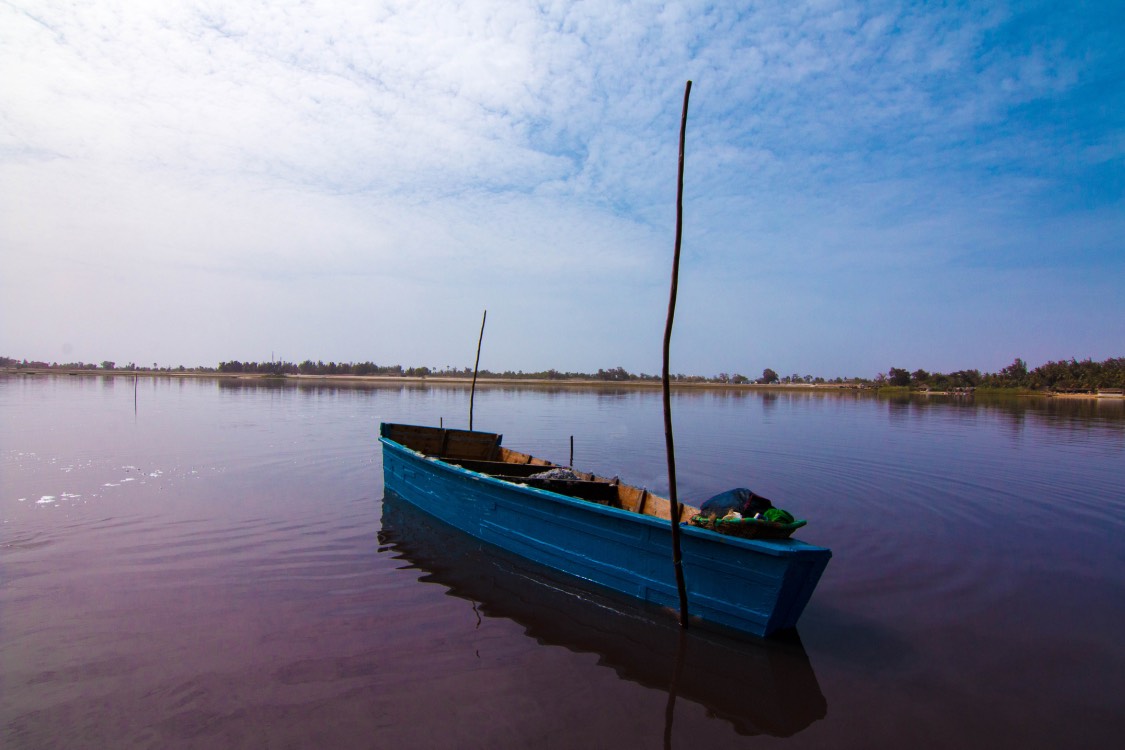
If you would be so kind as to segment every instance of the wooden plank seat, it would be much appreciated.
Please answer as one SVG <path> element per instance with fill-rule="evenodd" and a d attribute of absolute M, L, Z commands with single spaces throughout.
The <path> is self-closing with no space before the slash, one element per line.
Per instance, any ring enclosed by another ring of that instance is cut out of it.
<path fill-rule="evenodd" d="M 502 480 L 522 484 L 597 503 L 619 506 L 618 481 L 597 478 L 592 474 L 576 472 L 578 479 L 558 479 L 536 478 L 531 476 L 555 468 L 563 468 L 556 465 L 548 465 L 462 459 L 442 458 L 446 462 L 473 471 L 488 474 Z"/>
<path fill-rule="evenodd" d="M 606 480 L 581 480 L 550 479 L 526 477 L 514 477 L 495 475 L 499 479 L 518 483 L 572 497 L 603 504 L 619 507 L 617 484 Z"/>
<path fill-rule="evenodd" d="M 381 426 L 382 435 L 407 447 L 425 454 L 443 456 L 456 456 L 469 459 L 496 460 L 501 456 L 501 436 L 497 434 L 474 432 L 463 430 L 434 428 L 406 425 L 385 424 Z"/>
<path fill-rule="evenodd" d="M 502 461 L 479 460 L 456 458 L 439 458 L 444 462 L 460 466 L 471 471 L 475 471 L 492 475 L 499 475 L 519 477 L 525 477 L 555 468 L 562 468 L 555 465 L 548 465 L 525 463 L 514 463 Z"/>

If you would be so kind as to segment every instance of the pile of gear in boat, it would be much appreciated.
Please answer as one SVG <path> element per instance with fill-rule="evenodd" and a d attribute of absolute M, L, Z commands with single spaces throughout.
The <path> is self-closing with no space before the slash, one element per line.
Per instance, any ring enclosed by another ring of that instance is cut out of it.
<path fill-rule="evenodd" d="M 797 528 L 806 525 L 807 521 L 797 520 L 787 511 L 774 507 L 771 501 L 746 488 L 735 488 L 711 497 L 700 506 L 701 513 L 690 519 L 690 524 L 722 533 L 747 538 L 768 538 L 777 539 L 789 537 Z"/>
<path fill-rule="evenodd" d="M 530 479 L 562 480 L 566 480 L 570 481 L 579 480 L 580 478 L 575 472 L 568 468 L 560 467 L 529 475 Z"/>
<path fill-rule="evenodd" d="M 746 488 L 736 488 L 711 497 L 700 506 L 700 513 L 689 519 L 692 525 L 729 535 L 746 538 L 775 539 L 787 538 L 797 529 L 807 524 L 806 520 L 797 520 L 788 511 L 775 507 L 770 500 Z M 557 467 L 531 475 L 531 479 L 571 481 L 581 479 L 576 473 L 565 467 Z"/>

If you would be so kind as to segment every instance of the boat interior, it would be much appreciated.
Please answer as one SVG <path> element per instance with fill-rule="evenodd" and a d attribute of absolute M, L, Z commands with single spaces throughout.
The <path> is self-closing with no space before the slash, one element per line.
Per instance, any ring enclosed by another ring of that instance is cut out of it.
<path fill-rule="evenodd" d="M 567 496 L 667 520 L 671 518 L 671 504 L 669 500 L 644 489 L 622 483 L 618 477 L 606 478 L 502 447 L 502 435 L 482 432 L 385 423 L 381 429 L 383 436 L 425 456 L 506 481 L 550 491 Z M 685 522 L 698 513 L 698 508 L 681 503 L 680 521 Z M 573 477 L 534 476 L 554 469 L 566 469 L 573 473 Z"/>

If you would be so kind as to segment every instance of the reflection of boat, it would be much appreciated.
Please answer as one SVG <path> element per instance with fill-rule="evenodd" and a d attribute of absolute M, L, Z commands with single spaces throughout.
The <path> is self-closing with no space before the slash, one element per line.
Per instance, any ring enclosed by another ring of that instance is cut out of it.
<path fill-rule="evenodd" d="M 826 715 L 826 703 L 808 659 L 795 631 L 768 641 L 746 642 L 695 631 L 679 631 L 675 621 L 647 606 L 614 594 L 581 588 L 553 571 L 482 543 L 430 517 L 390 491 L 384 498 L 380 542 L 391 546 L 397 555 L 425 573 L 421 580 L 447 586 L 451 595 L 475 602 L 477 611 L 485 616 L 511 618 L 542 644 L 562 646 L 574 651 L 599 654 L 599 664 L 612 668 L 623 678 L 704 706 L 711 714 L 730 722 L 740 734 L 793 735 Z"/>
<path fill-rule="evenodd" d="M 676 607 L 678 598 L 670 556 L 670 501 L 635 487 L 589 474 L 557 471 L 563 467 L 500 446 L 501 436 L 496 434 L 383 423 L 381 431 L 385 488 L 443 521 L 482 540 L 562 572 L 664 607 Z M 791 539 L 769 540 L 736 538 L 683 524 L 681 531 L 681 550 L 692 618 L 706 624 L 761 636 L 795 626 L 831 555 L 830 550 Z M 684 505 L 679 520 L 683 522 L 698 513 L 698 509 Z"/>

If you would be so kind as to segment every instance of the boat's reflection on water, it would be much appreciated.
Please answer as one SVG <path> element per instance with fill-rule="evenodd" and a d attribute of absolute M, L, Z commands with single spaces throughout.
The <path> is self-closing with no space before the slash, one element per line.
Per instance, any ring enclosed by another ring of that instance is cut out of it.
<path fill-rule="evenodd" d="M 710 714 L 729 722 L 739 734 L 792 736 L 826 715 L 827 705 L 809 660 L 795 630 L 760 642 L 736 640 L 692 629 L 682 633 L 673 614 L 657 611 L 620 596 L 582 589 L 573 580 L 481 542 L 432 518 L 389 491 L 384 498 L 380 542 L 423 573 L 421 581 L 442 584 L 452 595 L 474 602 L 479 614 L 513 620 L 540 643 L 598 655 L 600 664 L 611 668 L 624 679 L 669 692 L 669 718 L 676 699 L 696 702 L 706 708 Z"/>

